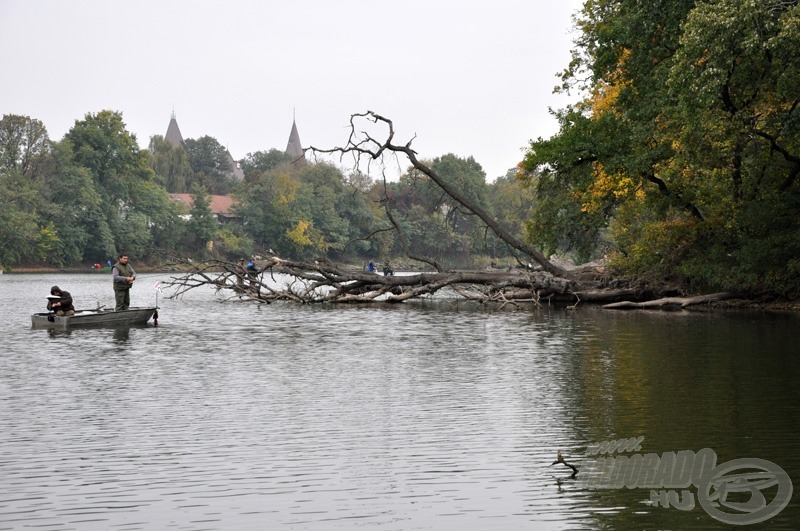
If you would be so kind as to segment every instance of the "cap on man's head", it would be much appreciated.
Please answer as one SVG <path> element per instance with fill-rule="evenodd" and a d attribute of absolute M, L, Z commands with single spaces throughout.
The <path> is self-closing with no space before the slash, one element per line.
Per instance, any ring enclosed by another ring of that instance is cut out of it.
<path fill-rule="evenodd" d="M 51 295 L 58 293 L 61 293 L 61 291 L 59 287 L 57 286 L 52 286 L 50 291 Z"/>

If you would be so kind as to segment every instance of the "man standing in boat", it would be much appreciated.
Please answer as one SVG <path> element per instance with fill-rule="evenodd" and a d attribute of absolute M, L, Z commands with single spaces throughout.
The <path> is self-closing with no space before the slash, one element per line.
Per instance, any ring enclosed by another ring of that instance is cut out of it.
<path fill-rule="evenodd" d="M 127 254 L 121 253 L 118 260 L 112 268 L 113 284 L 115 295 L 115 311 L 127 310 L 130 305 L 130 289 L 135 279 L 135 271 L 129 263 L 129 258 Z"/>

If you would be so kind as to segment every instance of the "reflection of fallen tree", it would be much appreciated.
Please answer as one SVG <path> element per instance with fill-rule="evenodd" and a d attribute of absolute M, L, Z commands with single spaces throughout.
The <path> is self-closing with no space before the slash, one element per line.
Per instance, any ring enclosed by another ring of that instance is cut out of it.
<path fill-rule="evenodd" d="M 574 306 L 583 301 L 595 303 L 630 299 L 641 300 L 653 297 L 650 293 L 628 288 L 603 287 L 607 277 L 593 271 L 573 271 L 569 277 L 557 277 L 546 271 L 525 269 L 501 269 L 462 271 L 445 271 L 385 276 L 330 262 L 307 262 L 286 260 L 273 256 L 259 260 L 257 272 L 248 272 L 236 263 L 216 260 L 194 264 L 191 270 L 164 284 L 175 289 L 170 297 L 178 297 L 197 287 L 208 286 L 228 293 L 233 299 L 263 302 L 290 301 L 305 303 L 360 303 L 383 301 L 396 303 L 431 296 L 447 289 L 450 297 L 502 307 L 559 304 Z"/>
<path fill-rule="evenodd" d="M 606 304 L 602 308 L 609 309 L 655 309 L 678 308 L 684 309 L 690 306 L 715 302 L 735 298 L 736 294 L 726 292 L 690 297 L 668 297 L 652 300 L 640 302 L 624 301 Z"/>

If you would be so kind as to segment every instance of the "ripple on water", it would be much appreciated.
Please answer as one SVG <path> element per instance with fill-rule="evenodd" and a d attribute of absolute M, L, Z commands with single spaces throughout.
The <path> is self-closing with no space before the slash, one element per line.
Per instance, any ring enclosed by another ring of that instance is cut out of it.
<path fill-rule="evenodd" d="M 606 437 L 646 435 L 657 452 L 723 444 L 715 432 L 735 439 L 737 423 L 750 424 L 766 404 L 779 414 L 792 415 L 781 400 L 797 400 L 797 364 L 776 354 L 760 356 L 760 363 L 781 374 L 769 398 L 747 401 L 746 379 L 723 380 L 740 388 L 739 419 L 727 424 L 724 416 L 713 433 L 707 426 L 711 418 L 672 397 L 672 411 L 665 411 L 658 400 L 669 391 L 658 383 L 692 378 L 675 360 L 694 359 L 693 370 L 703 370 L 697 351 L 725 366 L 710 338 L 727 348 L 724 322 L 673 319 L 665 324 L 639 317 L 605 319 L 591 314 L 455 311 L 440 308 L 397 306 L 329 308 L 281 305 L 220 304 L 208 293 L 162 303 L 160 326 L 125 330 L 83 330 L 55 335 L 26 326 L 31 286 L 21 283 L 9 289 L 12 302 L 27 308 L 16 322 L 2 324 L 8 346 L 0 361 L 0 529 L 34 526 L 57 529 L 262 528 L 267 524 L 297 529 L 367 526 L 383 529 L 475 529 L 653 527 L 672 517 L 671 527 L 688 527 L 676 512 L 657 512 L 641 504 L 647 492 L 588 492 L 578 487 L 563 470 L 550 466 L 557 449 L 576 457 L 591 441 Z M 797 452 L 790 436 L 773 423 L 761 420 L 774 448 L 788 455 L 785 467 L 797 471 Z M 90 296 L 102 297 L 108 286 L 87 274 L 73 283 Z M 656 342 L 683 332 L 694 338 L 665 351 Z M 709 393 L 701 380 L 684 389 L 690 396 Z M 30 280 L 42 292 L 56 280 L 43 275 Z M 750 378 L 760 382 L 761 370 L 742 359 Z M 683 329 L 700 326 L 706 339 L 698 338 Z M 747 448 L 726 447 L 728 460 Z M 797 325 L 788 320 L 769 332 Z M 663 425 L 674 416 L 683 423 Z"/>

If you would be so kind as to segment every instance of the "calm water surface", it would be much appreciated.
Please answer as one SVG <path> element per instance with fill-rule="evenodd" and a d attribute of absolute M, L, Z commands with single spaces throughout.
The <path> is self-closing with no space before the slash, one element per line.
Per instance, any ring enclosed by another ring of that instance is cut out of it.
<path fill-rule="evenodd" d="M 0 529 L 377 529 L 727 529 L 698 506 L 689 511 L 653 506 L 646 488 L 592 490 L 571 477 L 565 466 L 551 466 L 558 450 L 580 467 L 590 442 L 644 436 L 641 453 L 713 449 L 721 462 L 753 456 L 782 466 L 800 491 L 800 320 L 794 315 L 755 313 L 610 312 L 590 309 L 488 312 L 445 304 L 329 307 L 221 302 L 212 290 L 191 292 L 179 300 L 159 299 L 159 326 L 55 332 L 30 329 L 30 314 L 42 310 L 53 283 L 73 293 L 78 308 L 114 304 L 109 275 L 4 275 L 0 276 Z M 797 493 L 785 509 L 756 528 L 796 529 L 800 510 Z M 134 306 L 155 304 L 154 283 L 167 275 L 142 275 L 131 293 Z"/>

